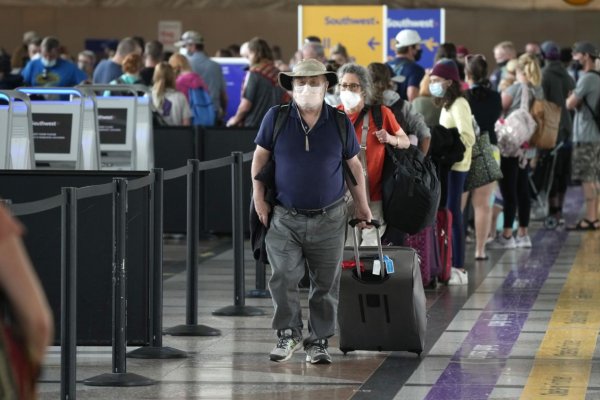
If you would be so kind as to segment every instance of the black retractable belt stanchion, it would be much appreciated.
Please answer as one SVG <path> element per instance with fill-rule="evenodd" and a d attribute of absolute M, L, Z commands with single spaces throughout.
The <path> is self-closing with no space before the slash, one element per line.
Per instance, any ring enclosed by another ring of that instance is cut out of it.
<path fill-rule="evenodd" d="M 234 257 L 234 305 L 222 308 L 213 312 L 213 315 L 222 316 L 256 316 L 265 314 L 264 310 L 259 308 L 245 305 L 245 288 L 244 253 L 243 203 L 243 152 L 233 152 L 234 162 L 232 166 L 232 212 L 233 220 L 232 225 Z"/>
<path fill-rule="evenodd" d="M 164 175 L 163 169 L 157 168 L 152 170 L 154 175 L 154 182 L 151 190 L 150 203 L 150 256 L 152 270 L 150 276 L 150 302 L 149 307 L 150 313 L 149 323 L 150 345 L 129 352 L 127 356 L 131 358 L 159 359 L 185 358 L 188 356 L 186 352 L 169 347 L 163 347 L 162 342 L 162 323 L 163 289 L 162 281 L 163 265 L 163 194 Z"/>
<path fill-rule="evenodd" d="M 256 260 L 255 265 L 255 275 L 256 273 L 255 282 L 256 289 L 252 289 L 247 292 L 246 297 L 251 298 L 270 298 L 271 296 L 269 291 L 266 287 L 266 270 L 265 263 L 259 260 Z"/>
<path fill-rule="evenodd" d="M 61 318 L 60 322 L 61 334 L 61 399 L 76 399 L 76 393 L 75 387 L 76 383 L 76 283 L 77 241 L 77 202 L 76 187 L 61 188 L 62 199 L 61 214 Z"/>
<path fill-rule="evenodd" d="M 103 374 L 84 380 L 84 384 L 90 386 L 111 386 L 115 387 L 146 386 L 156 384 L 156 381 L 136 374 L 126 372 L 126 331 L 127 327 L 126 320 L 126 303 L 127 299 L 126 288 L 126 241 L 127 181 L 121 177 L 113 179 L 116 189 L 113 193 L 113 263 L 112 267 L 113 277 L 113 324 L 112 343 L 113 347 L 112 358 L 112 373 Z"/>
<path fill-rule="evenodd" d="M 199 229 L 200 173 L 199 164 L 199 160 L 188 160 L 188 165 L 192 165 L 192 173 L 187 175 L 187 255 L 186 266 L 187 274 L 186 297 L 186 324 L 173 327 L 164 330 L 165 334 L 177 336 L 218 336 L 221 332 L 217 329 L 212 328 L 204 325 L 198 325 L 197 311 L 198 305 L 198 251 Z"/>

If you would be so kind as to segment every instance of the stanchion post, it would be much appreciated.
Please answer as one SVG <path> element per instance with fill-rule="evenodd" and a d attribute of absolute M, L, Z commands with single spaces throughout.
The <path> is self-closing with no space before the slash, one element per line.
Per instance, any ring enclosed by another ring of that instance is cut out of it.
<path fill-rule="evenodd" d="M 243 195 L 243 152 L 233 152 L 232 154 L 234 161 L 232 168 L 232 225 L 233 239 L 234 261 L 234 305 L 222 308 L 213 312 L 213 315 L 222 316 L 253 316 L 264 315 L 265 313 L 261 308 L 245 306 L 245 287 L 244 252 Z"/>
<path fill-rule="evenodd" d="M 246 295 L 247 298 L 270 298 L 271 296 L 269 291 L 266 287 L 266 269 L 265 264 L 260 260 L 255 260 L 255 288 L 248 291 Z"/>
<path fill-rule="evenodd" d="M 84 384 L 90 386 L 111 386 L 115 387 L 132 386 L 146 386 L 156 384 L 154 380 L 135 374 L 126 372 L 126 342 L 127 320 L 126 308 L 127 304 L 126 281 L 126 238 L 127 216 L 127 180 L 122 178 L 114 178 L 115 189 L 113 193 L 113 260 L 112 264 L 113 284 L 113 304 L 112 311 L 113 318 L 112 347 L 112 373 L 104 374 L 84 380 Z"/>
<path fill-rule="evenodd" d="M 186 271 L 187 275 L 186 306 L 186 325 L 196 325 L 198 321 L 197 319 L 198 297 L 198 271 L 197 267 L 198 253 L 199 227 L 200 175 L 198 160 L 189 160 L 188 163 L 192 165 L 192 170 L 191 174 L 187 175 L 187 233 L 186 237 L 187 241 L 187 248 Z"/>
<path fill-rule="evenodd" d="M 149 314 L 150 315 L 148 329 L 150 337 L 150 345 L 131 351 L 126 356 L 130 358 L 158 359 L 187 358 L 187 353 L 183 351 L 169 347 L 163 347 L 162 336 L 163 322 L 162 324 L 163 292 L 163 205 L 164 173 L 163 168 L 154 168 L 152 171 L 154 175 L 154 182 L 150 191 L 150 241 L 149 239 L 151 273 L 149 275 L 150 279 Z"/>
<path fill-rule="evenodd" d="M 217 329 L 202 325 L 198 325 L 198 320 L 197 316 L 198 308 L 198 257 L 199 225 L 200 179 L 200 164 L 199 160 L 188 160 L 188 165 L 191 166 L 192 172 L 187 175 L 187 245 L 186 276 L 187 280 L 186 289 L 186 324 L 165 329 L 165 334 L 177 336 L 218 336 L 221 332 Z"/>
<path fill-rule="evenodd" d="M 77 249 L 77 189 L 72 187 L 61 188 L 62 199 L 61 212 L 61 317 L 60 321 L 61 333 L 61 399 L 76 399 L 76 393 L 76 331 L 76 301 Z"/>

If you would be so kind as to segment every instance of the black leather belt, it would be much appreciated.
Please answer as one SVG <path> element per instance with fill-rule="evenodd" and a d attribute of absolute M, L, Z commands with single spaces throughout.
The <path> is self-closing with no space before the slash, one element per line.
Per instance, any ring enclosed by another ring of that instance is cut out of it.
<path fill-rule="evenodd" d="M 279 204 L 280 205 L 285 208 L 293 215 L 302 215 L 310 218 L 321 215 L 325 214 L 346 202 L 343 197 L 338 200 L 330 205 L 323 208 L 317 209 L 307 209 L 291 208 L 287 208 Z"/>

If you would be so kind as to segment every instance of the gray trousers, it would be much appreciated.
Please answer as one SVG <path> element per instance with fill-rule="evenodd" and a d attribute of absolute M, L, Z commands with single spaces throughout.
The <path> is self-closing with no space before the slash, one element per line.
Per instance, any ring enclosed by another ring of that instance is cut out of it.
<path fill-rule="evenodd" d="M 347 218 L 345 202 L 341 202 L 339 206 L 321 215 L 309 217 L 295 213 L 280 206 L 275 206 L 269 230 L 266 236 L 266 248 L 272 271 L 269 287 L 274 305 L 274 312 L 272 327 L 276 330 L 292 329 L 296 334 L 301 335 L 303 326 L 298 284 L 304 275 L 305 260 L 308 265 L 310 281 L 308 327 L 309 335 L 304 341 L 305 345 L 319 339 L 327 339 L 335 334 L 342 256 Z"/>

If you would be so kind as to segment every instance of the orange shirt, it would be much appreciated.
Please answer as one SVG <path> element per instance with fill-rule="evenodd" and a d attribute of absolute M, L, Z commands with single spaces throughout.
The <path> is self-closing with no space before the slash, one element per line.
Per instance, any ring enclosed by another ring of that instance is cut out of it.
<path fill-rule="evenodd" d="M 367 170 L 369 181 L 369 190 L 371 201 L 382 201 L 382 186 L 381 188 L 383 166 L 385 155 L 385 148 L 384 144 L 380 143 L 375 135 L 377 130 L 371 111 L 369 111 L 369 124 L 367 141 L 366 142 L 366 150 Z M 401 129 L 391 110 L 385 106 L 381 106 L 382 124 L 382 129 L 385 129 L 391 136 Z M 357 121 L 360 112 L 351 114 L 347 114 L 354 126 L 359 144 L 361 144 L 363 119 Z M 337 107 L 344 111 L 343 104 Z"/>

